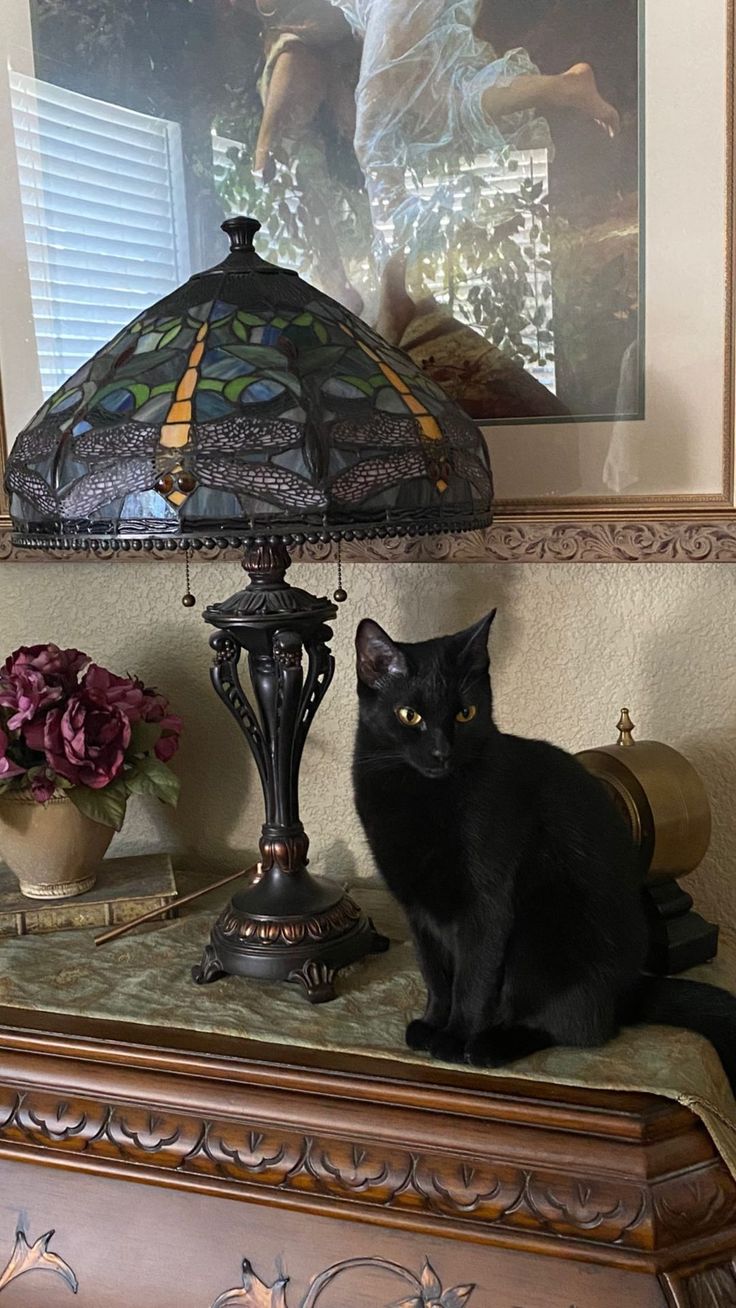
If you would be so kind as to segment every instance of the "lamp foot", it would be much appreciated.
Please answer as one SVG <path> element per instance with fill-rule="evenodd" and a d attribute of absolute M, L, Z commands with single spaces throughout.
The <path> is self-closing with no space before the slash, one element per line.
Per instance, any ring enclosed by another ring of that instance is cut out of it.
<path fill-rule="evenodd" d="M 377 931 L 372 918 L 367 919 L 369 929 L 372 933 L 372 942 L 368 949 L 371 954 L 378 954 L 387 952 L 390 947 L 390 939 Z"/>
<path fill-rule="evenodd" d="M 336 998 L 335 982 L 336 970 L 326 963 L 315 960 L 308 960 L 299 968 L 290 973 L 287 980 L 302 985 L 309 1003 L 317 1004 L 331 1001 Z"/>
<path fill-rule="evenodd" d="M 227 975 L 213 946 L 210 942 L 205 946 L 200 964 L 191 968 L 191 975 L 195 983 L 199 985 L 208 984 L 223 978 Z"/>

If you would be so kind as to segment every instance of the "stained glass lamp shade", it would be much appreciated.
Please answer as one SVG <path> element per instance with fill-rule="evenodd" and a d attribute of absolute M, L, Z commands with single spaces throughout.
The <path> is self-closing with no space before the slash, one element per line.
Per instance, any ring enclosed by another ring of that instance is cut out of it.
<path fill-rule="evenodd" d="M 256 220 L 233 219 L 226 222 L 233 248 L 221 265 L 199 274 L 133 321 L 48 400 L 16 440 L 9 461 L 6 480 L 19 545 L 129 547 L 140 541 L 179 541 L 195 548 L 209 538 L 235 543 L 275 534 L 287 544 L 312 536 L 329 539 L 467 530 L 487 525 L 490 519 L 490 475 L 485 445 L 475 425 L 407 356 L 387 345 L 358 318 L 293 274 L 263 261 L 253 248 Z"/>
<path fill-rule="evenodd" d="M 386 944 L 340 884 L 307 872 L 308 840 L 298 814 L 298 776 L 306 735 L 332 677 L 334 663 L 327 644 L 336 605 L 288 584 L 289 546 L 319 541 L 466 531 L 489 525 L 493 486 L 485 444 L 475 424 L 405 355 L 389 346 L 353 314 L 290 272 L 261 260 L 252 243 L 260 224 L 247 217 L 224 222 L 232 247 L 227 257 L 137 317 L 45 403 L 14 443 L 5 472 L 16 544 L 30 548 L 117 549 L 242 545 L 249 586 L 203 613 L 214 629 L 212 684 L 242 730 L 257 764 L 267 810 L 260 840 L 260 869 L 219 917 L 194 979 L 202 983 L 226 974 L 297 980 L 314 1003 L 334 997 L 335 970 Z M 241 654 L 247 655 L 251 699 L 238 678 Z"/>

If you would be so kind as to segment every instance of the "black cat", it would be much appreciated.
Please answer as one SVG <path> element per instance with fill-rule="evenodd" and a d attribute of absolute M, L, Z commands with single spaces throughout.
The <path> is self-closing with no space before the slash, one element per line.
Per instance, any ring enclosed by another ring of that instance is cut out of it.
<path fill-rule="evenodd" d="M 732 1085 L 736 1087 L 736 998 L 714 987 L 685 980 L 644 978 L 647 932 L 638 862 L 632 838 L 601 784 L 570 755 L 544 742 L 501 733 L 493 723 L 487 642 L 494 613 L 460 634 L 414 644 L 396 643 L 372 620 L 361 621 L 356 636 L 359 714 L 353 769 L 356 804 L 380 873 L 407 913 L 428 992 L 426 1013 L 407 1027 L 407 1044 L 446 1060 L 496 1067 L 552 1045 L 595 1046 L 610 1040 L 624 1022 L 650 1021 L 685 1027 L 707 1036 L 717 1048 Z"/>

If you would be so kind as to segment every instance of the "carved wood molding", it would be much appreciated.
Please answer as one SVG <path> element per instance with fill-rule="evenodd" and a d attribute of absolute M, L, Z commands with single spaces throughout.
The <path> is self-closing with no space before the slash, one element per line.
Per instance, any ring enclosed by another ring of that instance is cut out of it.
<path fill-rule="evenodd" d="M 660 1279 L 670 1308 L 736 1308 L 736 1260 L 734 1260 L 684 1275 L 676 1273 L 665 1274 Z"/>
<path fill-rule="evenodd" d="M 592 520 L 500 517 L 490 529 L 455 537 L 440 536 L 365 542 L 348 542 L 341 547 L 344 561 L 383 562 L 474 562 L 561 563 L 640 562 L 736 562 L 736 517 L 703 519 L 697 521 L 674 518 Z M 103 564 L 118 560 L 183 560 L 183 551 L 157 549 L 116 554 L 63 551 L 23 551 L 11 544 L 9 530 L 0 528 L 0 562 L 96 561 Z M 294 551 L 294 557 L 306 561 L 324 561 L 335 557 L 334 546 L 317 544 Z M 238 550 L 215 547 L 200 550 L 196 559 L 239 558 Z"/>
<path fill-rule="evenodd" d="M 736 1185 L 718 1158 L 653 1184 L 612 1175 L 583 1175 L 580 1163 L 564 1167 L 519 1165 L 513 1162 L 402 1147 L 380 1141 L 361 1141 L 272 1127 L 238 1118 L 230 1121 L 55 1092 L 0 1086 L 0 1142 L 48 1151 L 48 1162 L 63 1163 L 62 1155 L 75 1155 L 75 1166 L 95 1168 L 94 1160 L 109 1160 L 133 1170 L 140 1165 L 177 1173 L 183 1186 L 214 1178 L 265 1190 L 415 1214 L 511 1232 L 611 1245 L 633 1252 L 650 1253 L 736 1227 Z"/>

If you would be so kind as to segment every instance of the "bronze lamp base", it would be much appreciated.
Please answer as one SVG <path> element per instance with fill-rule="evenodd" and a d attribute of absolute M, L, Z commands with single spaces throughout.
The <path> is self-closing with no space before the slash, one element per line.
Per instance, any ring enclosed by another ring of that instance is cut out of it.
<path fill-rule="evenodd" d="M 271 541 L 254 546 L 243 561 L 251 584 L 225 602 L 205 610 L 204 619 L 218 629 L 210 642 L 216 654 L 211 676 L 216 690 L 239 724 L 256 761 L 264 793 L 266 817 L 260 840 L 261 861 L 257 875 L 234 897 L 216 921 L 200 965 L 192 970 L 193 978 L 199 985 L 229 975 L 300 983 L 311 1003 L 335 999 L 335 972 L 367 955 L 387 949 L 389 944 L 337 882 L 311 876 L 307 869 L 308 839 L 298 815 L 298 773 L 308 729 L 333 677 L 334 661 L 327 644 L 333 633 L 326 623 L 338 613 L 331 601 L 290 586 L 284 576 L 291 561 L 284 543 Z M 238 665 L 242 651 L 247 652 L 255 707 L 248 701 L 239 678 Z"/>

